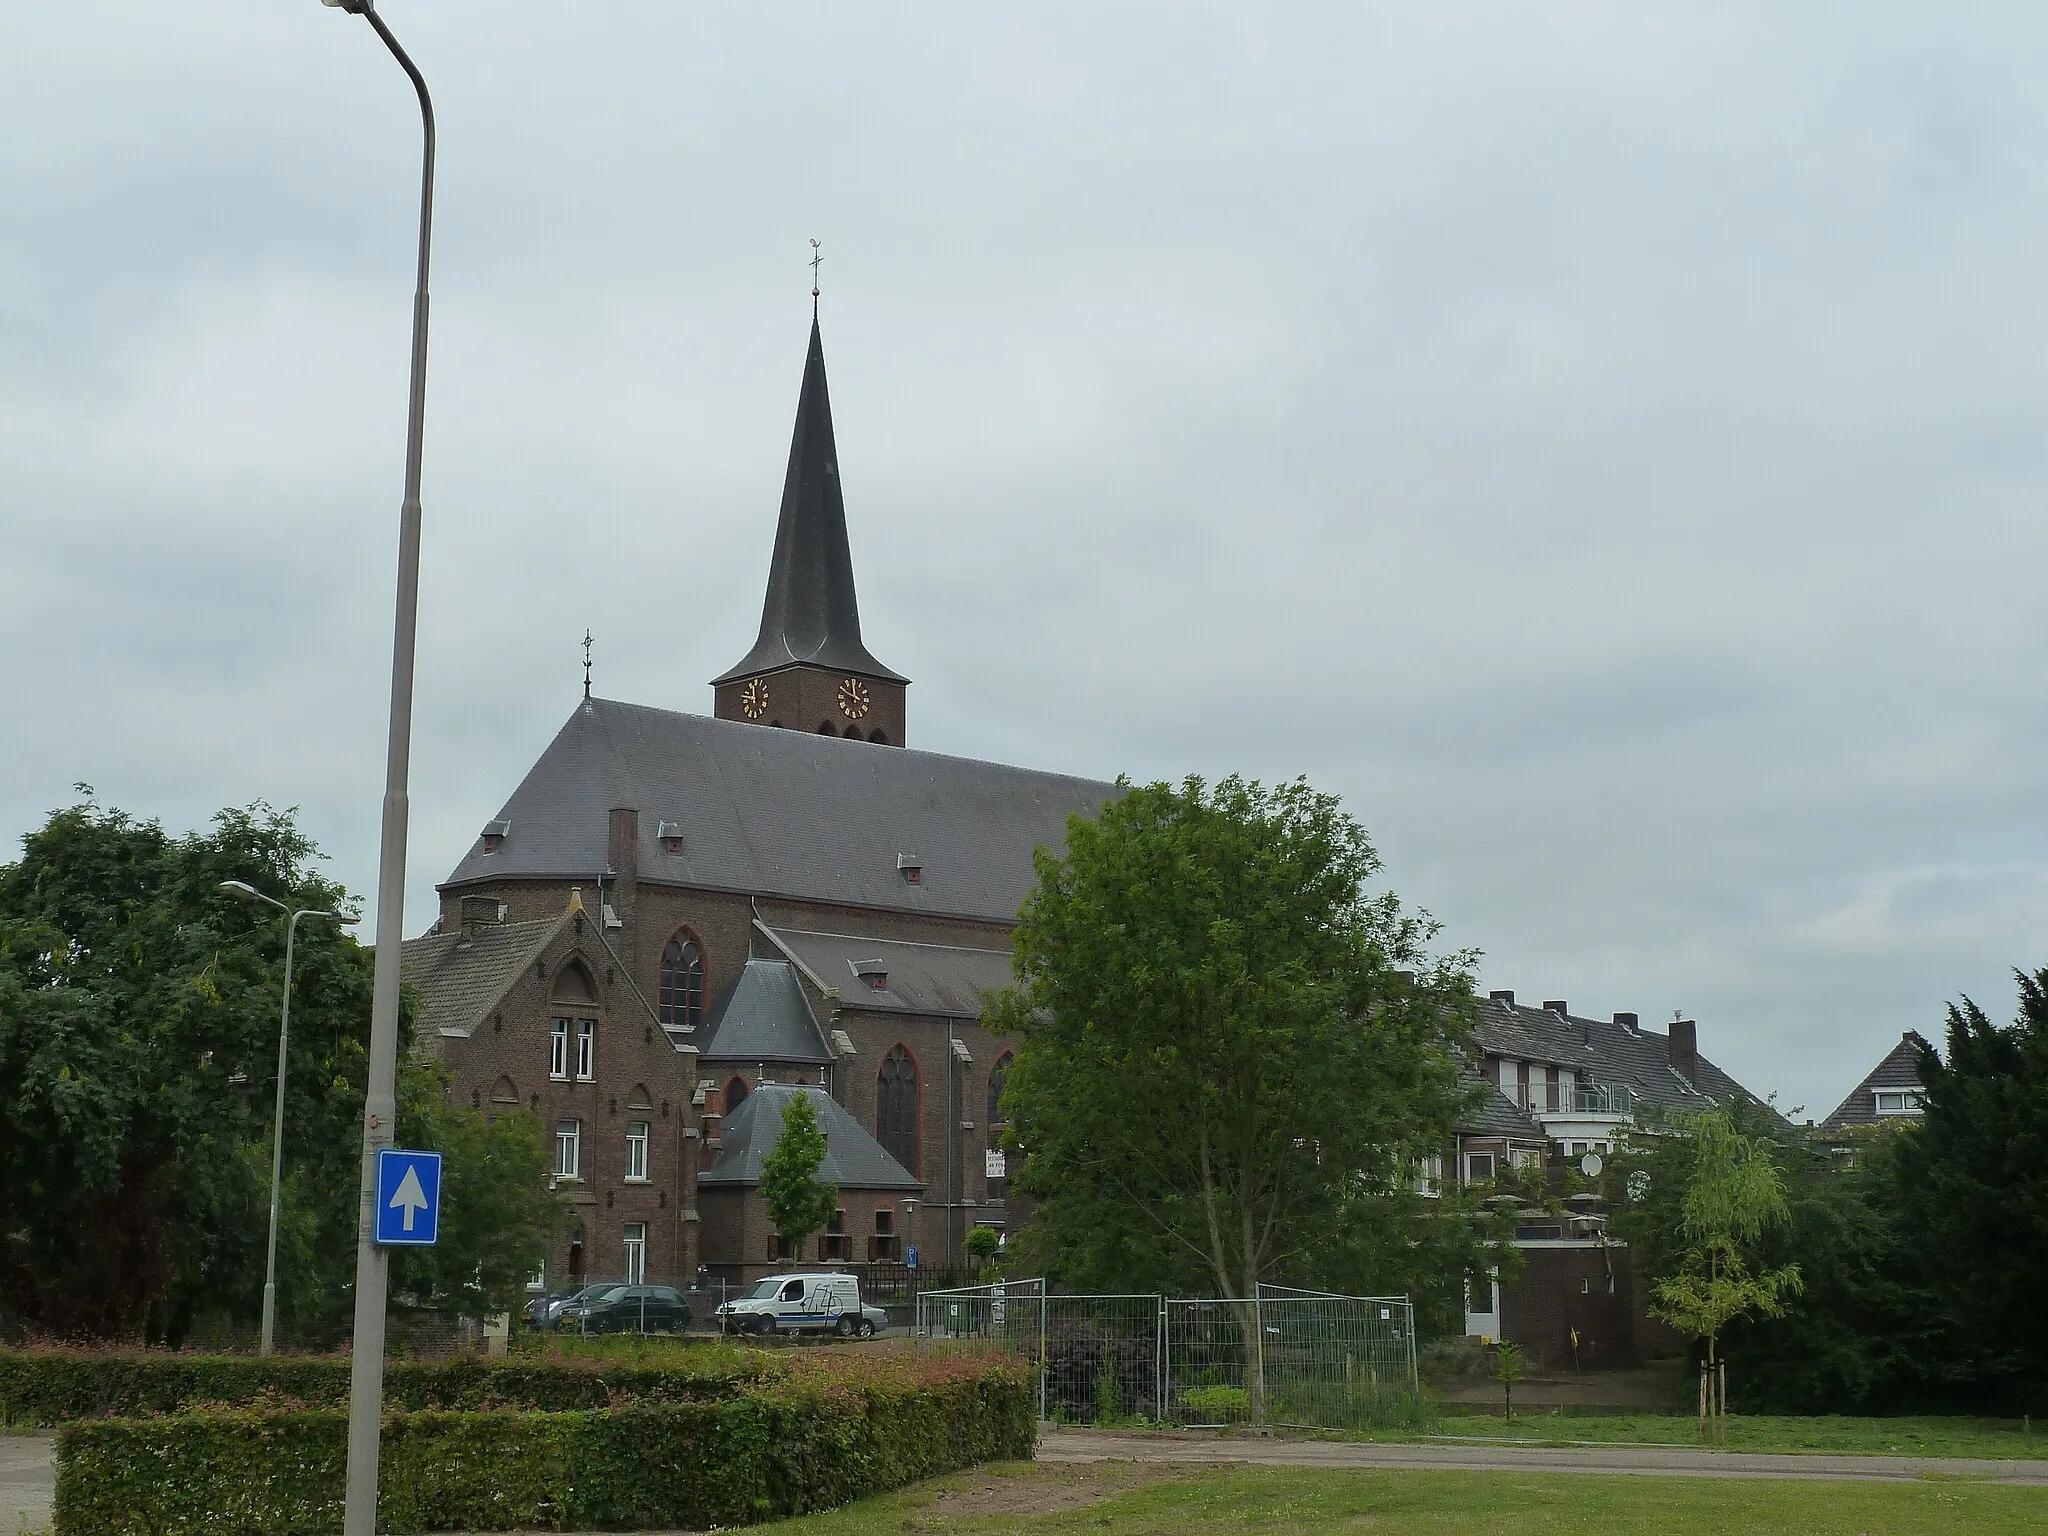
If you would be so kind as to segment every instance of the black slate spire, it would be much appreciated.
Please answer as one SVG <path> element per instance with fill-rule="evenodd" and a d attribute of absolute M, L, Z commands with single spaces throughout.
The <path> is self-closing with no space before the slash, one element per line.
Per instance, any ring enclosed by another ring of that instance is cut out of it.
<path fill-rule="evenodd" d="M 819 326 L 814 316 L 789 458 L 759 637 L 747 656 L 712 682 L 717 686 L 801 663 L 866 678 L 902 683 L 908 681 L 873 658 L 862 642 Z"/>

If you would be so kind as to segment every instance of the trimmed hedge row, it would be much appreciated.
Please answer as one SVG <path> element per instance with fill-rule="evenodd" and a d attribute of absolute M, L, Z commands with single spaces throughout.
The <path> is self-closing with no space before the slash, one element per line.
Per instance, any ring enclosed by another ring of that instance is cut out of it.
<path fill-rule="evenodd" d="M 1035 1393 L 1027 1370 L 979 1360 L 921 1385 L 779 1382 L 716 1402 L 635 1404 L 607 1411 L 392 1414 L 384 1423 L 378 1529 L 385 1532 L 703 1528 L 744 1524 L 820 1510 L 984 1460 L 1030 1457 L 1035 1443 Z M 347 1415 L 326 1409 L 270 1414 L 241 1410 L 158 1419 L 73 1422 L 59 1431 L 55 1514 L 57 1536 L 197 1536 L 201 1533 L 326 1533 L 341 1529 Z"/>
<path fill-rule="evenodd" d="M 47 1426 L 79 1419 L 178 1413 L 199 1404 L 256 1404 L 268 1399 L 283 1399 L 313 1407 L 347 1404 L 350 1366 L 346 1358 L 260 1358 L 58 1349 L 0 1350 L 0 1425 Z M 384 1379 L 385 1404 L 409 1411 L 499 1409 L 555 1411 L 609 1407 L 622 1401 L 678 1401 L 722 1397 L 783 1372 L 778 1361 L 711 1347 L 668 1364 L 570 1357 L 387 1362 Z"/>

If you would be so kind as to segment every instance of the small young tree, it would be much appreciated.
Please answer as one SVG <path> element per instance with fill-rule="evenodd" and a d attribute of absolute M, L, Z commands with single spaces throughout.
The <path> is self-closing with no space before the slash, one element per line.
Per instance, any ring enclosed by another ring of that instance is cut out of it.
<path fill-rule="evenodd" d="M 763 1160 L 760 1187 L 771 1221 L 790 1255 L 798 1254 L 803 1243 L 828 1225 L 837 1209 L 838 1185 L 817 1177 L 827 1152 L 826 1138 L 819 1126 L 810 1093 L 800 1090 L 791 1097 L 783 1112 L 782 1126 L 776 1142 Z"/>
<path fill-rule="evenodd" d="M 992 1227 L 977 1226 L 967 1234 L 963 1244 L 963 1250 L 967 1258 L 975 1263 L 978 1271 L 977 1280 L 983 1284 L 991 1284 L 1001 1277 L 997 1261 L 1001 1250 L 1001 1237 Z"/>
<path fill-rule="evenodd" d="M 1504 1412 L 1507 1420 L 1512 1421 L 1512 1386 L 1523 1379 L 1523 1356 L 1521 1346 L 1511 1341 L 1502 1340 L 1496 1347 L 1496 1379 L 1502 1384 L 1504 1391 Z"/>
<path fill-rule="evenodd" d="M 1779 1318 L 1803 1287 L 1798 1264 L 1753 1274 L 1746 1251 L 1771 1228 L 1787 1221 L 1789 1213 L 1782 1181 L 1765 1143 L 1742 1132 L 1726 1108 L 1694 1118 L 1689 1127 L 1689 1169 L 1681 1204 L 1682 1247 L 1678 1271 L 1652 1285 L 1652 1313 L 1705 1344 L 1705 1385 L 1701 1398 L 1703 1431 L 1709 1418 L 1725 1415 L 1725 1367 L 1718 1354 L 1719 1335 L 1733 1321 L 1753 1313 Z"/>

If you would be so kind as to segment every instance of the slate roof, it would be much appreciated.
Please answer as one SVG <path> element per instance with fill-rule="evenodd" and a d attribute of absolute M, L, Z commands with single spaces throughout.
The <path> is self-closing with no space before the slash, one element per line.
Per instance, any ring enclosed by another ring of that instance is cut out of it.
<path fill-rule="evenodd" d="M 472 931 L 433 932 L 402 944 L 402 980 L 417 989 L 423 1004 L 422 1032 L 455 1030 L 466 1036 L 504 995 L 515 979 L 538 957 L 569 916 L 567 911 L 554 918 L 480 927 Z"/>
<path fill-rule="evenodd" d="M 814 316 L 787 468 L 759 635 L 748 655 L 713 681 L 715 685 L 804 662 L 893 682 L 909 681 L 874 659 L 862 640 L 819 324 Z"/>
<path fill-rule="evenodd" d="M 1033 848 L 1062 845 L 1069 814 L 1095 815 L 1120 790 L 1111 783 L 743 723 L 599 699 L 582 700 L 498 815 L 508 826 L 497 852 L 486 853 L 480 836 L 442 888 L 486 880 L 591 876 L 609 864 L 609 809 L 627 805 L 639 810 L 638 872 L 652 882 L 897 910 L 1012 921 L 1034 881 Z M 661 820 L 678 824 L 682 851 L 671 856 L 654 836 Z M 903 853 L 922 856 L 921 882 L 907 882 L 897 865 Z"/>
<path fill-rule="evenodd" d="M 721 1147 L 713 1166 L 699 1175 L 699 1187 L 720 1185 L 755 1186 L 759 1184 L 762 1163 L 780 1135 L 784 1108 L 794 1095 L 807 1092 L 813 1099 L 818 1122 L 827 1139 L 827 1153 L 819 1174 L 843 1188 L 916 1191 L 923 1187 L 840 1105 L 821 1088 L 765 1082 L 755 1088 L 721 1126 Z"/>
<path fill-rule="evenodd" d="M 1821 1131 L 1834 1131 L 1850 1125 L 1875 1123 L 1878 1119 L 1873 1095 L 1876 1090 L 1918 1089 L 1922 1086 L 1918 1073 L 1918 1051 L 1928 1048 L 1923 1036 L 1908 1030 L 1893 1048 L 1820 1125 Z"/>
<path fill-rule="evenodd" d="M 880 939 L 856 935 L 762 926 L 761 930 L 827 987 L 838 991 L 841 1008 L 979 1018 L 984 994 L 1011 984 L 1011 954 L 1006 950 Z M 887 984 L 878 989 L 854 967 L 879 961 Z"/>
<path fill-rule="evenodd" d="M 1697 1057 L 1697 1082 L 1689 1081 L 1671 1065 L 1668 1035 L 1649 1028 L 1565 1014 L 1490 997 L 1478 1003 L 1468 1038 L 1475 1049 L 1515 1059 L 1568 1066 L 1595 1084 L 1626 1087 L 1647 1104 L 1666 1111 L 1704 1110 L 1739 1098 L 1761 1106 L 1764 1102 L 1702 1054 Z"/>
<path fill-rule="evenodd" d="M 750 958 L 736 983 L 714 1004 L 707 1021 L 707 1039 L 701 1050 L 702 1060 L 736 1060 L 760 1063 L 829 1063 L 834 1060 L 794 966 L 786 960 Z"/>
<path fill-rule="evenodd" d="M 1532 1117 L 1483 1076 L 1478 1067 L 1466 1059 L 1460 1058 L 1460 1089 L 1483 1088 L 1488 1096 L 1479 1109 L 1461 1117 L 1456 1128 L 1462 1135 L 1493 1136 L 1540 1142 L 1547 1140 L 1546 1132 Z"/>

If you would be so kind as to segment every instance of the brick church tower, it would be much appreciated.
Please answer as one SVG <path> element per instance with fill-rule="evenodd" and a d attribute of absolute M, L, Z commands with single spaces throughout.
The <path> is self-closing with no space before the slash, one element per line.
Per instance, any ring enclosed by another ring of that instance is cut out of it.
<path fill-rule="evenodd" d="M 715 718 L 845 737 L 897 748 L 905 745 L 907 679 L 877 661 L 863 645 L 819 326 L 814 314 L 758 639 L 745 658 L 713 681 Z"/>

